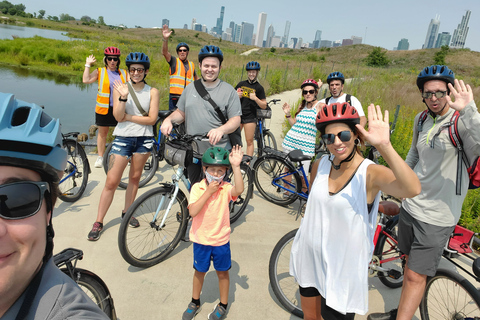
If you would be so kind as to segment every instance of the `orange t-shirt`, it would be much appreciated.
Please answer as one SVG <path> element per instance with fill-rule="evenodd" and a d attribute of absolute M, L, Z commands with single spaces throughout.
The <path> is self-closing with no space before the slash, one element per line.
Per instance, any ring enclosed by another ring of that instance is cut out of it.
<path fill-rule="evenodd" d="M 230 201 L 235 201 L 237 197 L 232 197 L 231 192 L 233 186 L 227 182 L 223 182 L 218 191 L 209 198 L 203 208 L 196 216 L 192 218 L 192 223 L 189 235 L 191 241 L 197 243 L 204 245 L 216 246 L 220 246 L 229 242 L 229 237 L 231 232 L 230 223 L 230 214 L 229 205 Z M 193 185 L 190 192 L 189 206 L 197 201 L 204 193 L 207 187 L 206 180 L 205 179 Z"/>

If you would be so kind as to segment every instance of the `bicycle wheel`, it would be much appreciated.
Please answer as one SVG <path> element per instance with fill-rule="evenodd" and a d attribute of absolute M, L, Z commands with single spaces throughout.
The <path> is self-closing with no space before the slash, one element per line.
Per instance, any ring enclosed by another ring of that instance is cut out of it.
<path fill-rule="evenodd" d="M 392 270 L 389 275 L 382 272 L 378 272 L 379 279 L 384 285 L 390 288 L 400 288 L 403 284 L 403 279 L 405 258 L 400 258 L 401 254 L 398 249 L 397 230 L 398 218 L 393 218 L 392 224 L 390 227 L 391 232 L 386 231 L 389 236 L 382 233 L 378 240 L 375 248 L 376 254 L 380 259 L 380 261 L 385 261 L 379 265 L 387 269 Z M 396 279 L 392 275 L 402 275 Z M 393 259 L 390 261 L 386 261 L 385 260 Z"/>
<path fill-rule="evenodd" d="M 152 151 L 144 166 L 141 178 L 140 177 L 139 187 L 145 186 L 154 176 L 157 170 L 159 161 L 156 155 L 155 151 Z M 111 143 L 107 145 L 103 159 L 103 165 L 105 173 L 107 173 L 109 166 L 110 155 L 111 149 L 113 144 Z M 126 189 L 128 184 L 130 165 L 129 163 L 125 169 L 120 182 L 119 187 Z M 155 143 L 154 148 L 155 150 Z"/>
<path fill-rule="evenodd" d="M 253 192 L 253 174 L 251 168 L 246 164 L 242 163 L 240 167 L 242 173 L 244 185 L 244 190 L 242 194 L 238 197 L 236 201 L 230 203 L 230 223 L 234 223 L 242 214 L 245 210 L 252 196 Z M 233 172 L 230 172 L 228 179 L 233 185 Z"/>
<path fill-rule="evenodd" d="M 59 184 L 59 189 L 60 191 L 59 198 L 66 202 L 75 202 L 82 196 L 86 188 L 87 183 L 88 183 L 89 167 L 87 156 L 82 146 L 73 140 L 65 139 L 63 142 L 63 147 L 67 152 L 67 164 L 62 178 Z"/>
<path fill-rule="evenodd" d="M 173 251 L 185 234 L 188 220 L 187 199 L 183 192 L 180 189 L 169 212 L 165 212 L 173 196 L 174 185 L 166 185 L 148 191 L 141 196 L 131 205 L 122 221 L 119 229 L 118 244 L 122 257 L 130 264 L 137 267 L 146 268 L 157 264 L 163 260 Z M 136 218 L 141 225 L 137 228 L 129 228 L 129 222 L 132 217 Z M 160 205 L 160 209 L 157 216 L 155 217 L 157 209 Z"/>
<path fill-rule="evenodd" d="M 448 319 L 456 320 L 459 319 L 476 319 L 480 318 L 480 292 L 468 281 L 462 276 L 449 270 L 442 269 L 438 269 L 436 275 L 428 278 L 424 295 L 420 305 L 421 320 Z"/>
<path fill-rule="evenodd" d="M 110 300 L 110 296 L 108 292 L 108 289 L 104 287 L 104 284 L 98 281 L 95 276 L 92 276 L 89 271 L 81 269 L 75 268 L 74 275 L 73 279 L 79 286 L 87 295 L 91 299 L 95 302 L 102 311 L 112 320 L 113 306 Z M 71 277 L 70 273 L 67 268 L 59 269 L 68 276 Z"/>
<path fill-rule="evenodd" d="M 300 176 L 292 164 L 281 158 L 273 155 L 265 155 L 256 161 L 253 168 L 254 180 L 256 188 L 265 199 L 273 203 L 284 206 L 293 203 L 298 198 L 298 194 L 301 190 L 302 184 Z"/>
<path fill-rule="evenodd" d="M 276 140 L 273 134 L 270 130 L 269 131 L 268 129 L 264 131 L 263 139 L 264 143 L 264 147 L 268 147 L 277 150 L 277 145 Z"/>
<path fill-rule="evenodd" d="M 289 232 L 280 239 L 274 248 L 271 255 L 269 263 L 269 278 L 272 289 L 276 297 L 284 308 L 291 313 L 299 317 L 303 318 L 303 313 L 300 306 L 300 298 L 299 287 L 294 277 L 290 275 L 289 270 L 291 246 L 298 229 L 296 229 Z"/>

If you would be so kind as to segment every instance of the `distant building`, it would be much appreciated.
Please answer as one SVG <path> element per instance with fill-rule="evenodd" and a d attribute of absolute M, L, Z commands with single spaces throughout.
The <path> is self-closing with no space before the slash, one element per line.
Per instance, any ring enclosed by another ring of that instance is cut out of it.
<path fill-rule="evenodd" d="M 432 19 L 429 25 L 424 45 L 423 44 L 423 49 L 434 48 L 439 30 L 440 24 L 440 16 L 436 15 L 435 19 Z"/>
<path fill-rule="evenodd" d="M 280 47 L 281 45 L 281 37 L 279 36 L 274 36 L 271 41 L 271 47 Z"/>
<path fill-rule="evenodd" d="M 299 37 L 298 40 L 297 44 L 295 48 L 302 48 L 303 44 L 303 38 Z"/>
<path fill-rule="evenodd" d="M 254 25 L 250 23 L 246 22 L 242 22 L 242 29 L 240 37 L 240 43 L 243 44 L 248 45 L 252 45 L 252 41 L 253 35 Z M 258 43 L 258 38 L 257 41 Z"/>
<path fill-rule="evenodd" d="M 291 24 L 291 22 L 290 21 L 286 21 L 284 35 L 282 39 L 283 47 L 287 47 L 288 43 L 289 35 Z"/>
<path fill-rule="evenodd" d="M 312 47 L 315 48 L 320 48 L 321 36 L 322 32 L 321 30 L 317 30 L 315 36 Z"/>
<path fill-rule="evenodd" d="M 291 48 L 295 49 L 297 46 L 298 38 L 294 38 L 296 37 L 293 38 L 292 37 L 288 47 Z"/>
<path fill-rule="evenodd" d="M 408 50 L 409 48 L 409 44 L 408 39 L 404 38 L 402 38 L 398 43 L 398 45 L 396 49 L 397 50 Z"/>
<path fill-rule="evenodd" d="M 220 12 L 220 16 L 218 19 L 217 17 L 216 26 L 212 28 L 212 34 L 213 34 L 218 37 L 221 37 L 223 32 L 223 21 L 225 8 L 226 7 L 222 6 Z"/>
<path fill-rule="evenodd" d="M 353 40 L 351 39 L 343 39 L 342 42 L 342 44 L 340 45 L 344 46 L 353 45 Z"/>
<path fill-rule="evenodd" d="M 275 35 L 275 33 L 273 25 L 271 24 L 269 27 L 267 32 L 266 45 L 265 47 L 272 47 L 271 42 L 272 44 L 272 39 Z"/>
<path fill-rule="evenodd" d="M 261 47 L 263 46 L 263 42 L 265 27 L 266 22 L 267 14 L 263 12 L 262 11 L 259 15 L 257 26 L 256 39 L 255 44 L 257 47 Z"/>
<path fill-rule="evenodd" d="M 162 26 L 165 25 L 169 26 L 169 20 L 167 19 L 162 19 Z"/>
<path fill-rule="evenodd" d="M 194 30 L 194 27 L 196 23 L 196 18 L 192 18 L 191 26 L 191 30 Z"/>
<path fill-rule="evenodd" d="M 471 11 L 467 10 L 465 15 L 462 18 L 461 22 L 458 26 L 457 29 L 454 30 L 453 37 L 452 41 L 450 46 L 453 48 L 464 48 L 465 43 L 468 33 L 469 28 L 468 25 L 471 13 Z"/>
<path fill-rule="evenodd" d="M 321 40 L 320 43 L 320 48 L 325 48 L 323 47 L 327 48 L 332 47 L 332 41 L 328 40 Z"/>
<path fill-rule="evenodd" d="M 362 42 L 363 38 L 361 37 L 356 36 L 352 36 L 351 38 L 353 42 L 352 44 L 354 45 L 358 44 L 362 44 Z"/>
<path fill-rule="evenodd" d="M 202 25 L 199 23 L 195 23 L 193 26 L 193 30 L 198 31 L 203 31 L 202 29 Z"/>
<path fill-rule="evenodd" d="M 188 29 L 188 25 L 186 24 L 185 23 L 183 29 Z"/>
<path fill-rule="evenodd" d="M 334 42 L 333 40 L 332 47 L 340 47 L 342 45 L 342 41 L 340 40 L 335 40 Z"/>
<path fill-rule="evenodd" d="M 447 45 L 448 46 L 450 42 L 452 36 L 451 35 L 449 32 L 441 32 L 443 33 L 439 34 L 438 35 L 436 43 L 434 47 L 436 48 L 440 48 L 445 45 Z"/>
<path fill-rule="evenodd" d="M 241 37 L 242 26 L 240 25 L 235 24 L 235 26 L 233 34 L 234 42 L 240 43 Z"/>

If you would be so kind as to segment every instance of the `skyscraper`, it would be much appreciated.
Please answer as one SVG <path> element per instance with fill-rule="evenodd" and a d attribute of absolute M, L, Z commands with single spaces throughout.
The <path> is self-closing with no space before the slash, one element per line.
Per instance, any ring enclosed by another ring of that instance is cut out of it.
<path fill-rule="evenodd" d="M 259 15 L 257 26 L 256 41 L 255 45 L 258 47 L 262 47 L 263 46 L 263 42 L 265 27 L 266 22 L 267 14 L 263 12 L 262 11 Z"/>
<path fill-rule="evenodd" d="M 402 38 L 399 42 L 397 48 L 397 50 L 408 50 L 409 48 L 409 44 L 408 39 L 404 38 Z"/>
<path fill-rule="evenodd" d="M 275 34 L 273 25 L 271 24 L 268 29 L 267 33 L 266 46 L 267 48 L 272 46 L 272 40 Z"/>
<path fill-rule="evenodd" d="M 169 20 L 167 19 L 162 19 L 162 26 L 165 25 L 169 26 Z"/>
<path fill-rule="evenodd" d="M 220 13 L 220 17 L 218 18 L 217 19 L 216 27 L 213 28 L 213 31 L 216 32 L 219 37 L 221 37 L 223 30 L 223 22 L 225 7 L 223 6 L 222 5 Z"/>
<path fill-rule="evenodd" d="M 435 48 L 434 47 L 439 30 L 440 24 L 440 16 L 436 15 L 435 19 L 432 19 L 429 25 L 424 45 L 423 46 L 424 49 L 433 48 Z"/>
<path fill-rule="evenodd" d="M 448 46 L 450 42 L 452 36 L 451 35 L 449 32 L 442 32 L 442 33 L 438 35 L 437 40 L 435 46 L 435 48 L 440 48 L 445 45 L 447 45 Z"/>
<path fill-rule="evenodd" d="M 289 38 L 289 34 L 291 25 L 291 23 L 290 21 L 286 21 L 284 35 L 282 39 L 282 44 L 283 42 L 284 47 L 287 47 Z"/>
<path fill-rule="evenodd" d="M 196 23 L 196 18 L 192 18 L 191 26 L 191 30 L 194 30 L 194 27 Z"/>
<path fill-rule="evenodd" d="M 253 24 L 246 22 L 242 22 L 242 28 L 240 38 L 240 42 L 241 44 L 252 45 L 252 41 L 254 26 Z"/>
<path fill-rule="evenodd" d="M 471 13 L 471 11 L 467 10 L 465 15 L 462 18 L 461 22 L 458 26 L 454 31 L 452 40 L 451 45 L 451 47 L 456 48 L 464 48 L 465 43 L 469 28 L 468 25 Z"/>
<path fill-rule="evenodd" d="M 321 30 L 317 30 L 315 34 L 315 37 L 313 42 L 312 45 L 313 48 L 320 48 L 321 36 L 322 32 Z"/>

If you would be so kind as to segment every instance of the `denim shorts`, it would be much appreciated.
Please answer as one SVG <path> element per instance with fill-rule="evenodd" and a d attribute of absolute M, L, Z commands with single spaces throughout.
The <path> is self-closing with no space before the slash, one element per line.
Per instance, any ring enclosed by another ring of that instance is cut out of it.
<path fill-rule="evenodd" d="M 231 260 L 230 241 L 226 244 L 221 246 L 213 246 L 205 245 L 194 243 L 194 269 L 200 272 L 207 272 L 210 266 L 210 262 L 213 261 L 214 266 L 215 270 L 220 271 L 228 271 L 231 267 Z"/>
<path fill-rule="evenodd" d="M 154 140 L 153 137 L 125 137 L 117 136 L 113 142 L 111 150 L 111 154 L 116 154 L 125 157 L 129 158 L 135 153 L 143 154 L 150 153 L 153 148 L 153 144 Z"/>

